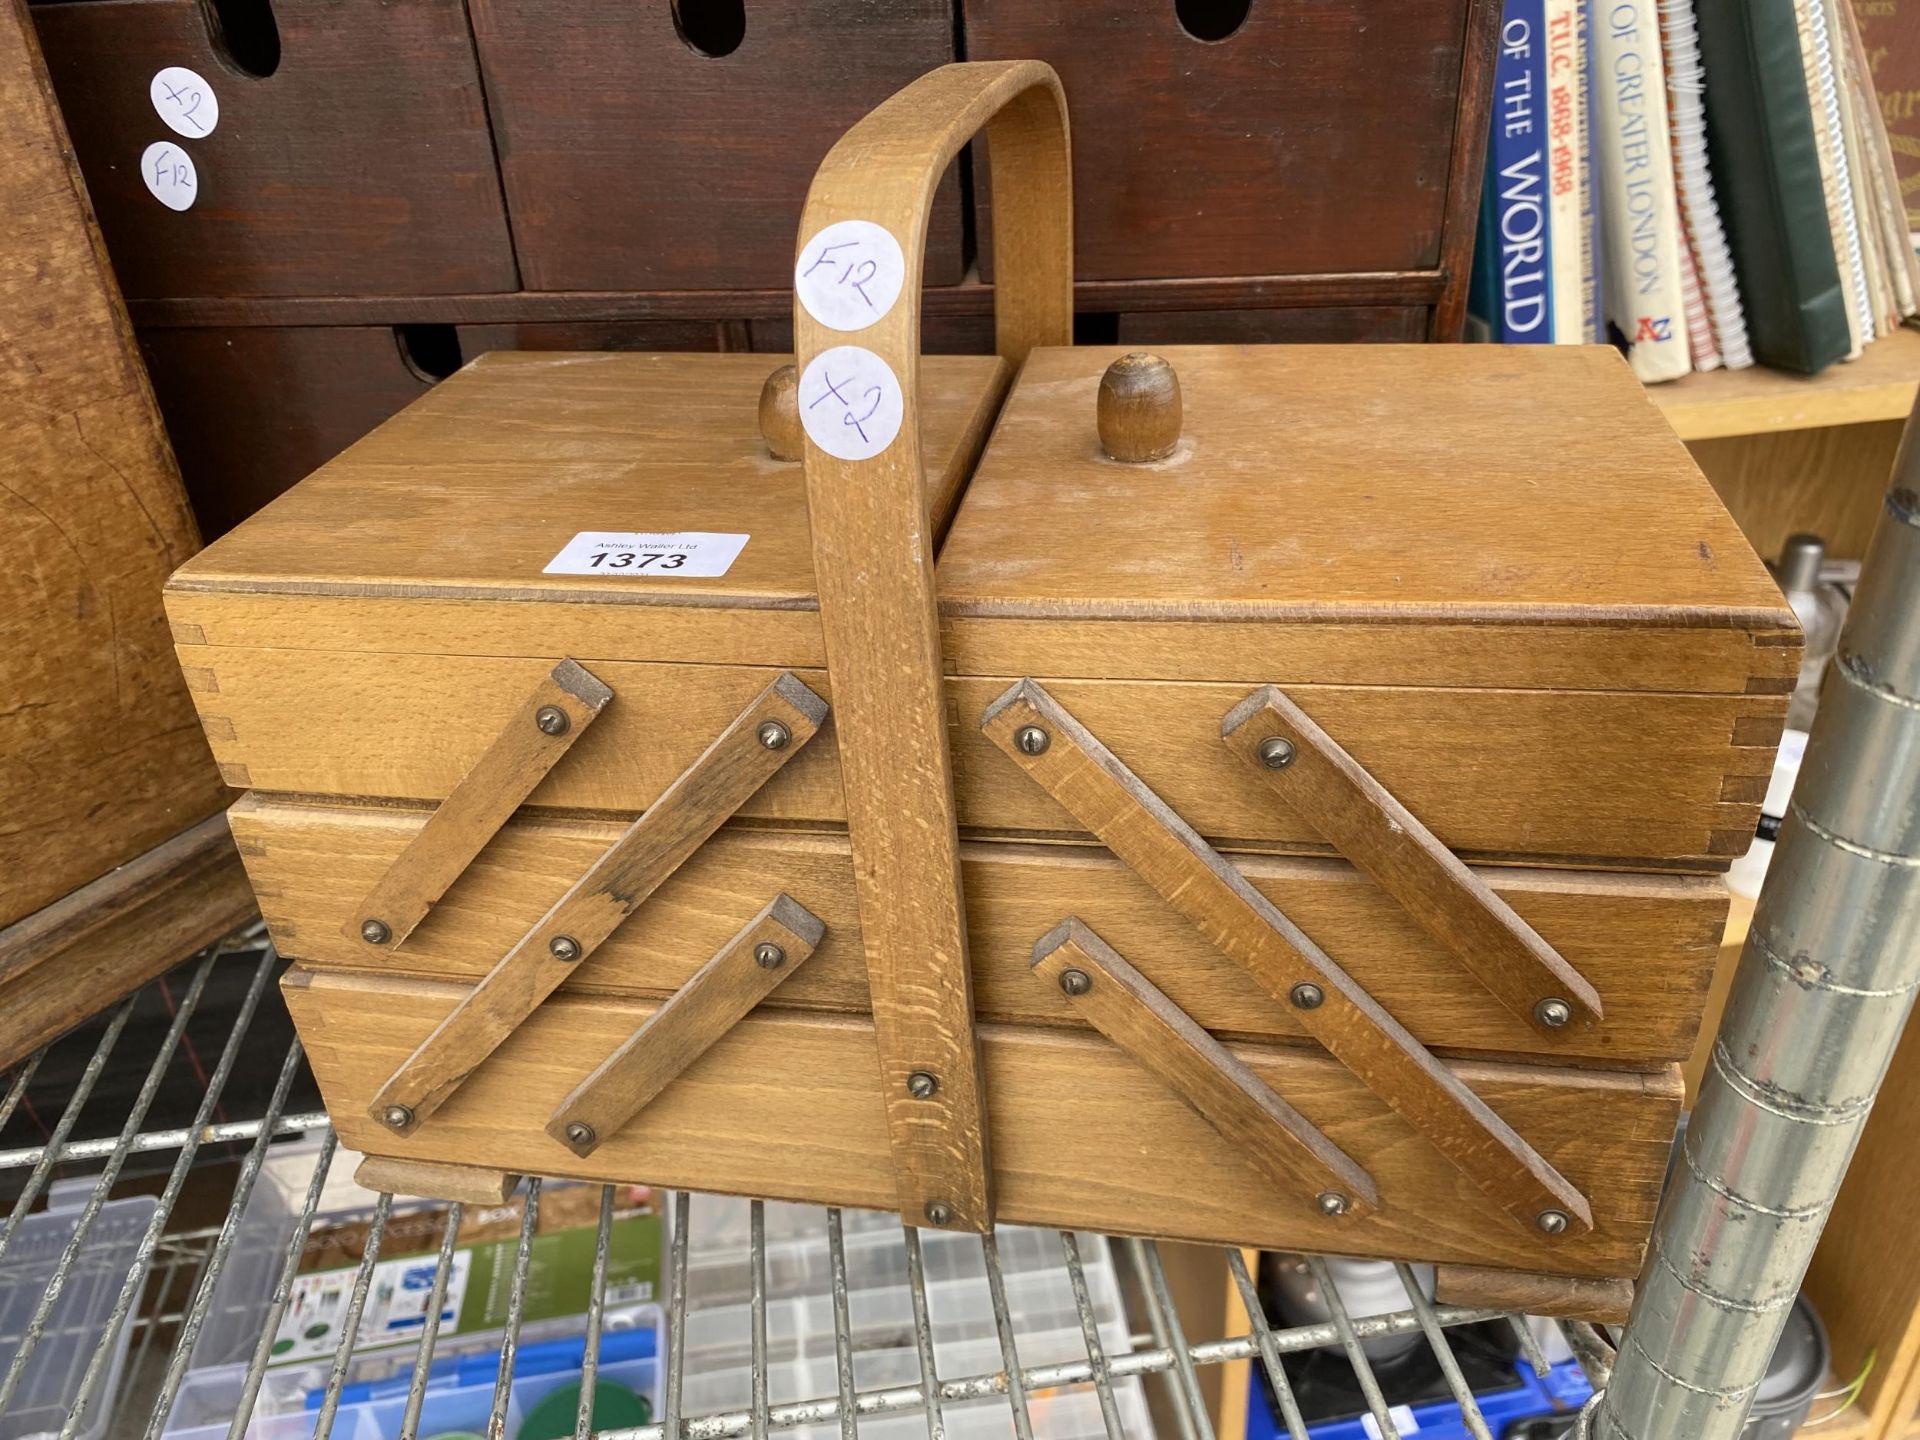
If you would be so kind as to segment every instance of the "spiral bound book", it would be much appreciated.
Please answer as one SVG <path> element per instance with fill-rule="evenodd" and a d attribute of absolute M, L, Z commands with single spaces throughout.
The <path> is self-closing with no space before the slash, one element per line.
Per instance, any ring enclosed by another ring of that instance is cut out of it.
<path fill-rule="evenodd" d="M 1820 188 L 1843 291 L 1850 342 L 1846 358 L 1856 358 L 1865 343 L 1875 337 L 1874 313 L 1854 207 L 1837 80 L 1825 8 L 1820 0 L 1795 0 L 1795 16 L 1814 130 Z"/>
<path fill-rule="evenodd" d="M 1678 208 L 1688 254 L 1704 309 L 1710 349 L 1727 369 L 1747 368 L 1754 364 L 1734 263 L 1724 232 L 1708 160 L 1704 98 L 1706 79 L 1700 55 L 1693 0 L 1659 0 L 1659 14 L 1668 93 Z M 1706 369 L 1702 345 L 1694 343 L 1696 369 Z"/>

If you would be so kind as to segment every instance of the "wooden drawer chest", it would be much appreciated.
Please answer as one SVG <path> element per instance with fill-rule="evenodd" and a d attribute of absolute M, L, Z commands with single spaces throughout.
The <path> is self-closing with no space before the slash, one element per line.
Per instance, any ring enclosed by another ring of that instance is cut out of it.
<path fill-rule="evenodd" d="M 182 664 L 238 806 L 232 823 L 278 943 L 300 962 L 285 990 L 345 1143 L 397 1162 L 614 1178 L 898 1209 L 915 1223 L 978 1228 L 1000 1219 L 1602 1277 L 1638 1270 L 1726 902 L 1713 875 L 1752 831 L 1798 654 L 1792 613 L 1619 358 L 1607 350 L 1392 347 L 1169 348 L 1158 361 L 1071 347 L 1064 107 L 1051 71 L 1026 62 L 938 70 L 856 125 L 822 166 L 800 229 L 797 375 L 755 355 L 487 355 L 184 566 L 168 599 Z M 982 122 L 1002 166 L 1000 357 L 919 357 L 918 245 L 942 166 Z M 807 267 L 844 234 L 901 262 L 873 323 L 834 329 Z"/>
<path fill-rule="evenodd" d="M 1344 307 L 1341 340 L 1358 337 L 1380 295 L 1380 281 L 1431 276 L 1438 292 L 1431 324 L 1434 338 L 1458 339 L 1486 137 L 1498 5 L 1481 0 L 1405 5 L 1386 0 L 1334 0 L 1312 5 L 1191 3 L 1187 0 L 1095 0 L 1067 5 L 1010 0 L 959 0 L 968 56 L 979 61 L 1034 57 L 1057 69 L 1073 112 L 1077 277 L 1083 281 L 1142 281 L 1180 277 L 1318 277 L 1325 305 Z M 995 273 L 989 225 L 995 186 L 980 175 L 982 274 Z M 1230 338 L 1210 326 L 1207 339 Z"/>
<path fill-rule="evenodd" d="M 334 0 L 279 0 L 243 8 L 255 25 L 243 51 L 220 29 L 214 6 L 194 0 L 71 0 L 31 10 L 120 286 L 129 297 L 406 295 L 514 290 L 518 277 L 464 0 L 384 0 L 379 4 L 344 4 Z M 168 178 L 169 202 L 151 192 L 143 173 L 157 165 Z"/>
<path fill-rule="evenodd" d="M 779 4 L 628 3 L 624 0 L 470 0 L 522 274 L 528 289 L 565 291 L 772 288 L 785 286 L 791 262 L 793 220 L 812 167 L 851 122 L 913 77 L 955 57 L 953 0 L 785 0 Z M 956 284 L 963 267 L 959 176 L 946 176 L 934 207 L 927 242 L 929 283 Z"/>

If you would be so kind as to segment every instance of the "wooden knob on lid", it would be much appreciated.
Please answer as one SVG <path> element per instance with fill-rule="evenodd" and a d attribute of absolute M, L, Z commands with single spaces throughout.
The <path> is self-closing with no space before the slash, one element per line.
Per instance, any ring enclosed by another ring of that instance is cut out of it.
<path fill-rule="evenodd" d="M 1102 377 L 1097 398 L 1097 429 L 1103 449 L 1111 459 L 1133 463 L 1162 460 L 1172 453 L 1182 433 L 1182 399 L 1178 379 L 1170 363 L 1158 356 L 1136 351 L 1113 362 Z"/>
<path fill-rule="evenodd" d="M 759 427 L 770 456 L 779 461 L 800 461 L 804 455 L 803 429 L 798 406 L 798 380 L 796 366 L 787 363 L 773 371 L 764 384 L 758 406 Z"/>

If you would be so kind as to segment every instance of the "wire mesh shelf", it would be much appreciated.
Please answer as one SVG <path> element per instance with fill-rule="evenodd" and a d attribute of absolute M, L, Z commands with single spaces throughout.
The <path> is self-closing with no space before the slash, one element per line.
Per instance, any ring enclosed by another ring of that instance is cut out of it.
<path fill-rule="evenodd" d="M 0 1194 L 13 1197 L 0 1237 L 0 1285 L 5 1282 L 17 1236 L 53 1188 L 86 1192 L 45 1288 L 27 1297 L 24 1325 L 0 1309 L 0 1358 L 18 1337 L 0 1384 L 0 1427 L 35 1363 L 53 1358 L 70 1399 L 58 1440 L 161 1440 L 209 1316 L 217 1284 L 241 1245 L 241 1219 L 276 1141 L 298 1135 L 318 1144 L 292 1236 L 271 1258 L 277 1274 L 261 1330 L 244 1367 L 228 1440 L 266 1432 L 248 1427 L 339 1146 L 324 1111 L 316 1106 L 300 1043 L 261 1018 L 279 1010 L 267 989 L 282 967 L 257 923 L 211 948 L 7 1076 L 0 1099 Z M 881 1417 L 921 1415 L 930 1438 L 953 1434 L 955 1418 L 995 1401 L 996 1431 L 1033 1440 L 1035 1396 L 1068 1392 L 1092 1396 L 1104 1435 L 1131 1436 L 1120 1388 L 1155 1376 L 1181 1440 L 1212 1440 L 1201 1375 L 1210 1367 L 1248 1361 L 1265 1375 L 1283 1433 L 1304 1440 L 1308 1430 L 1282 1357 L 1337 1345 L 1353 1367 L 1373 1434 L 1395 1436 L 1394 1402 L 1369 1360 L 1369 1342 L 1409 1335 L 1429 1350 L 1470 1436 L 1495 1440 L 1460 1367 L 1449 1331 L 1490 1320 L 1510 1326 L 1521 1356 L 1543 1377 L 1548 1363 L 1521 1317 L 1433 1303 L 1408 1265 L 1396 1267 L 1406 1307 L 1373 1316 L 1350 1315 L 1322 1258 L 1304 1258 L 1328 1312 L 1321 1324 L 1271 1325 L 1242 1253 L 1218 1251 L 1249 1321 L 1244 1334 L 1190 1341 L 1174 1303 L 1163 1254 L 1154 1242 L 1059 1233 L 1050 1239 L 1069 1280 L 1081 1344 L 1072 1358 L 1026 1363 L 1001 1248 L 1030 1230 L 939 1242 L 976 1247 L 990 1302 L 998 1365 L 939 1374 L 926 1251 L 936 1232 L 894 1229 L 911 1304 L 911 1323 L 896 1339 L 919 1359 L 912 1382 L 858 1387 L 848 1284 L 849 1223 L 862 1247 L 876 1243 L 873 1216 L 825 1211 L 835 1382 L 817 1397 L 776 1402 L 770 1392 L 768 1206 L 751 1201 L 744 1238 L 750 1398 L 740 1407 L 692 1414 L 684 1365 L 689 1329 L 689 1255 L 703 1248 L 691 1195 L 673 1192 L 667 1233 L 662 1402 L 653 1424 L 595 1432 L 591 1424 L 608 1310 L 608 1256 L 617 1187 L 601 1186 L 575 1437 L 647 1440 L 779 1435 L 814 1426 L 850 1438 Z M 48 1331 L 60 1297 L 82 1272 L 111 1206 L 131 1190 L 155 1194 L 149 1214 L 101 1291 L 113 1297 L 88 1343 Z M 396 1203 L 385 1193 L 374 1206 L 324 1386 L 301 1431 L 326 1440 L 336 1431 L 357 1333 Z M 543 1184 L 526 1180 L 487 1436 L 504 1440 Z M 434 1363 L 461 1206 L 450 1206 L 400 1413 L 399 1440 L 415 1440 Z M 1121 1261 L 1132 1279 L 1142 1331 L 1102 1324 L 1089 1289 L 1088 1244 Z M 199 1225 L 181 1204 L 197 1168 L 217 1159 L 233 1172 L 224 1218 Z M 1565 1338 L 1597 1387 L 1612 1357 L 1608 1337 L 1586 1326 L 1565 1325 Z M 70 1072 L 37 1095 L 54 1051 Z M 101 1089 L 109 1074 L 124 1088 L 138 1074 L 131 1095 Z"/>

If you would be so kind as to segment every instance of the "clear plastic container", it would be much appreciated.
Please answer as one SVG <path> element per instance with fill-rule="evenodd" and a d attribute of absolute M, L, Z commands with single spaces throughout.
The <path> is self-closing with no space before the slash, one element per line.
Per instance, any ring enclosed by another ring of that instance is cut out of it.
<path fill-rule="evenodd" d="M 107 1202 L 98 1213 L 5 1413 L 0 1416 L 0 1440 L 58 1432 L 66 1421 L 86 1369 L 101 1340 L 113 1306 L 138 1255 L 140 1241 L 158 1206 L 155 1197 L 141 1196 Z M 0 1266 L 0 1375 L 11 1365 L 32 1315 L 44 1297 L 60 1257 L 74 1235 L 80 1213 L 95 1181 L 87 1177 L 51 1186 L 48 1209 L 24 1218 Z M 106 1431 L 132 1331 L 123 1318 L 108 1369 L 77 1432 L 78 1440 L 97 1440 Z"/>
<path fill-rule="evenodd" d="M 209 1368 L 246 1362 L 254 1353 L 272 1292 L 303 1210 L 319 1148 L 318 1140 L 273 1147 L 238 1222 L 238 1235 L 215 1285 L 206 1322 L 191 1357 L 194 1368 Z M 351 1180 L 361 1156 L 343 1148 L 334 1159 L 316 1211 L 315 1230 L 329 1223 L 369 1215 L 379 1197 Z M 443 1208 L 432 1202 L 395 1198 L 382 1259 L 413 1253 L 395 1246 L 394 1236 L 408 1215 Z M 609 1305 L 646 1305 L 658 1300 L 656 1293 L 617 1293 L 609 1289 Z M 664 1257 L 671 1208 L 662 1192 L 656 1192 Z M 554 1195 L 564 1182 L 549 1182 L 543 1216 L 552 1214 Z M 468 1205 L 465 1212 L 468 1223 L 487 1218 L 486 1208 Z M 444 1332 L 440 1344 L 443 1354 L 454 1337 Z M 597 1187 L 566 1185 L 569 1190 L 596 1191 Z M 498 1212 L 512 1218 L 506 1206 Z"/>
<path fill-rule="evenodd" d="M 751 1401 L 748 1202 L 722 1197 L 694 1196 L 691 1207 L 687 1322 L 683 1342 L 683 1411 L 688 1417 L 747 1408 Z M 838 1395 L 838 1378 L 825 1211 L 817 1207 L 769 1203 L 766 1207 L 768 1403 L 778 1405 Z M 918 1385 L 921 1375 L 900 1220 L 885 1213 L 844 1211 L 843 1220 L 855 1389 Z M 923 1229 L 920 1237 L 936 1368 L 944 1381 L 1004 1369 L 980 1240 L 973 1236 Z M 1008 1304 L 1023 1368 L 1081 1360 L 1088 1356 L 1060 1239 L 1054 1231 L 1001 1226 L 996 1234 Z M 1078 1236 L 1083 1267 L 1102 1344 L 1111 1352 L 1125 1352 L 1129 1333 L 1108 1242 L 1102 1236 Z M 1035 1435 L 1043 1440 L 1105 1436 L 1097 1395 L 1089 1384 L 1029 1396 Z M 1004 1396 L 943 1406 L 951 1437 L 1012 1436 L 1011 1412 Z M 1115 1396 L 1128 1437 L 1151 1437 L 1154 1433 L 1137 1379 L 1115 1381 Z M 916 1411 L 861 1419 L 862 1440 L 924 1437 L 925 1419 Z M 822 1425 L 789 1432 L 803 1440 L 832 1440 L 838 1426 Z"/>
<path fill-rule="evenodd" d="M 269 1293 L 312 1175 L 311 1149 L 276 1153 L 241 1224 L 242 1238 L 216 1293 L 215 1310 L 169 1421 L 164 1440 L 222 1440 L 236 1406 Z M 743 1199 L 692 1196 L 682 1410 L 687 1417 L 748 1408 L 751 1401 L 749 1206 Z M 838 1395 L 838 1383 L 825 1210 L 770 1202 L 766 1207 L 769 1395 L 775 1405 Z M 860 1389 L 920 1383 L 920 1369 L 901 1224 L 892 1214 L 843 1211 L 855 1385 Z M 971 1235 L 921 1231 L 921 1248 L 937 1369 L 945 1380 L 1003 1369 L 980 1240 Z M 1087 1353 L 1058 1233 L 1004 1227 L 997 1232 L 1003 1277 L 1023 1367 L 1082 1360 Z M 342 1440 L 391 1440 L 397 1433 L 415 1348 L 406 1346 L 355 1357 L 348 1385 L 385 1387 L 378 1396 L 352 1390 L 333 1431 Z M 248 1440 L 303 1440 L 312 1429 L 311 1395 L 326 1383 L 326 1365 L 317 1363 L 268 1370 Z M 1096 1394 L 1086 1384 L 1029 1396 L 1038 1440 L 1095 1440 L 1105 1434 Z M 491 1368 L 464 1386 L 444 1382 L 429 1391 L 419 1433 L 484 1432 L 494 1383 Z M 1082 1234 L 1079 1247 L 1101 1341 L 1114 1353 L 1127 1349 L 1128 1328 L 1107 1240 Z M 945 1405 L 948 1433 L 958 1440 L 1012 1435 L 1011 1413 L 1003 1396 Z M 658 1413 L 663 1356 L 603 1362 L 600 1373 L 646 1397 Z M 505 1434 L 515 1436 L 530 1409 L 578 1370 L 515 1379 Z M 917 1411 L 861 1419 L 862 1440 L 924 1437 L 925 1420 Z M 1137 1379 L 1113 1385 L 1127 1436 L 1154 1435 Z M 498 1335 L 445 1336 L 435 1349 L 440 1360 L 489 1351 Z M 609 1309 L 609 1330 L 660 1325 L 657 1305 Z M 372 1198 L 349 1185 L 328 1185 L 322 1213 Z M 522 1346 L 538 1344 L 565 1324 L 527 1325 Z M 787 1431 L 803 1440 L 833 1440 L 837 1425 Z M 334 1169 L 351 1175 L 347 1156 Z"/>
<path fill-rule="evenodd" d="M 436 1347 L 436 1373 L 425 1393 L 418 1434 L 425 1437 L 456 1432 L 486 1433 L 497 1374 L 499 1336 L 463 1337 Z M 355 1358 L 350 1364 L 332 1435 L 338 1440 L 392 1440 L 399 1436 L 416 1349 L 405 1347 Z M 268 1369 L 246 1435 L 248 1440 L 306 1440 L 313 1432 L 319 1398 L 327 1382 L 329 1366 L 316 1364 Z M 164 1440 L 223 1440 L 240 1404 L 247 1367 L 244 1363 L 188 1371 L 163 1434 Z M 646 1400 L 650 1416 L 658 1414 L 661 1375 L 657 1353 L 612 1358 L 623 1334 L 644 1333 L 647 1348 L 658 1350 L 659 1308 L 645 1305 L 607 1313 L 598 1384 L 622 1386 Z M 522 1364 L 511 1384 L 505 1434 L 516 1436 L 533 1408 L 554 1391 L 580 1378 L 578 1360 L 527 1375 L 524 1362 L 539 1346 L 581 1335 L 584 1324 L 557 1321 L 527 1326 L 521 1337 Z"/>
<path fill-rule="evenodd" d="M 270 1297 L 304 1208 L 319 1146 L 311 1142 L 273 1148 L 238 1223 L 238 1235 L 213 1292 L 210 1312 L 163 1433 L 167 1440 L 223 1440 L 243 1397 L 245 1374 L 267 1318 Z M 441 1330 L 418 1434 L 484 1433 L 489 1419 L 503 1331 L 494 1327 L 459 1333 Z M 333 1435 L 344 1440 L 390 1440 L 398 1434 L 419 1343 L 409 1336 L 363 1347 L 349 1362 Z M 661 1311 L 650 1295 L 616 1294 L 609 1288 L 600 1374 L 604 1382 L 626 1387 L 656 1414 L 660 1401 Z M 508 1436 L 516 1435 L 535 1405 L 580 1376 L 579 1343 L 587 1322 L 583 1314 L 529 1320 L 520 1328 L 517 1370 L 509 1391 Z M 322 1337 L 327 1354 L 296 1361 L 297 1349 L 267 1367 L 246 1435 L 252 1440 L 301 1440 L 310 1435 L 330 1366 L 333 1336 Z M 378 1197 L 352 1181 L 359 1157 L 343 1149 L 335 1158 L 316 1212 L 316 1224 L 365 1217 Z M 381 1261 L 405 1266 L 394 1282 L 404 1289 L 428 1286 L 435 1263 L 432 1254 L 387 1258 Z M 438 1206 L 402 1199 L 395 1202 L 393 1217 Z M 479 1207 L 467 1206 L 467 1219 L 484 1218 Z"/>

